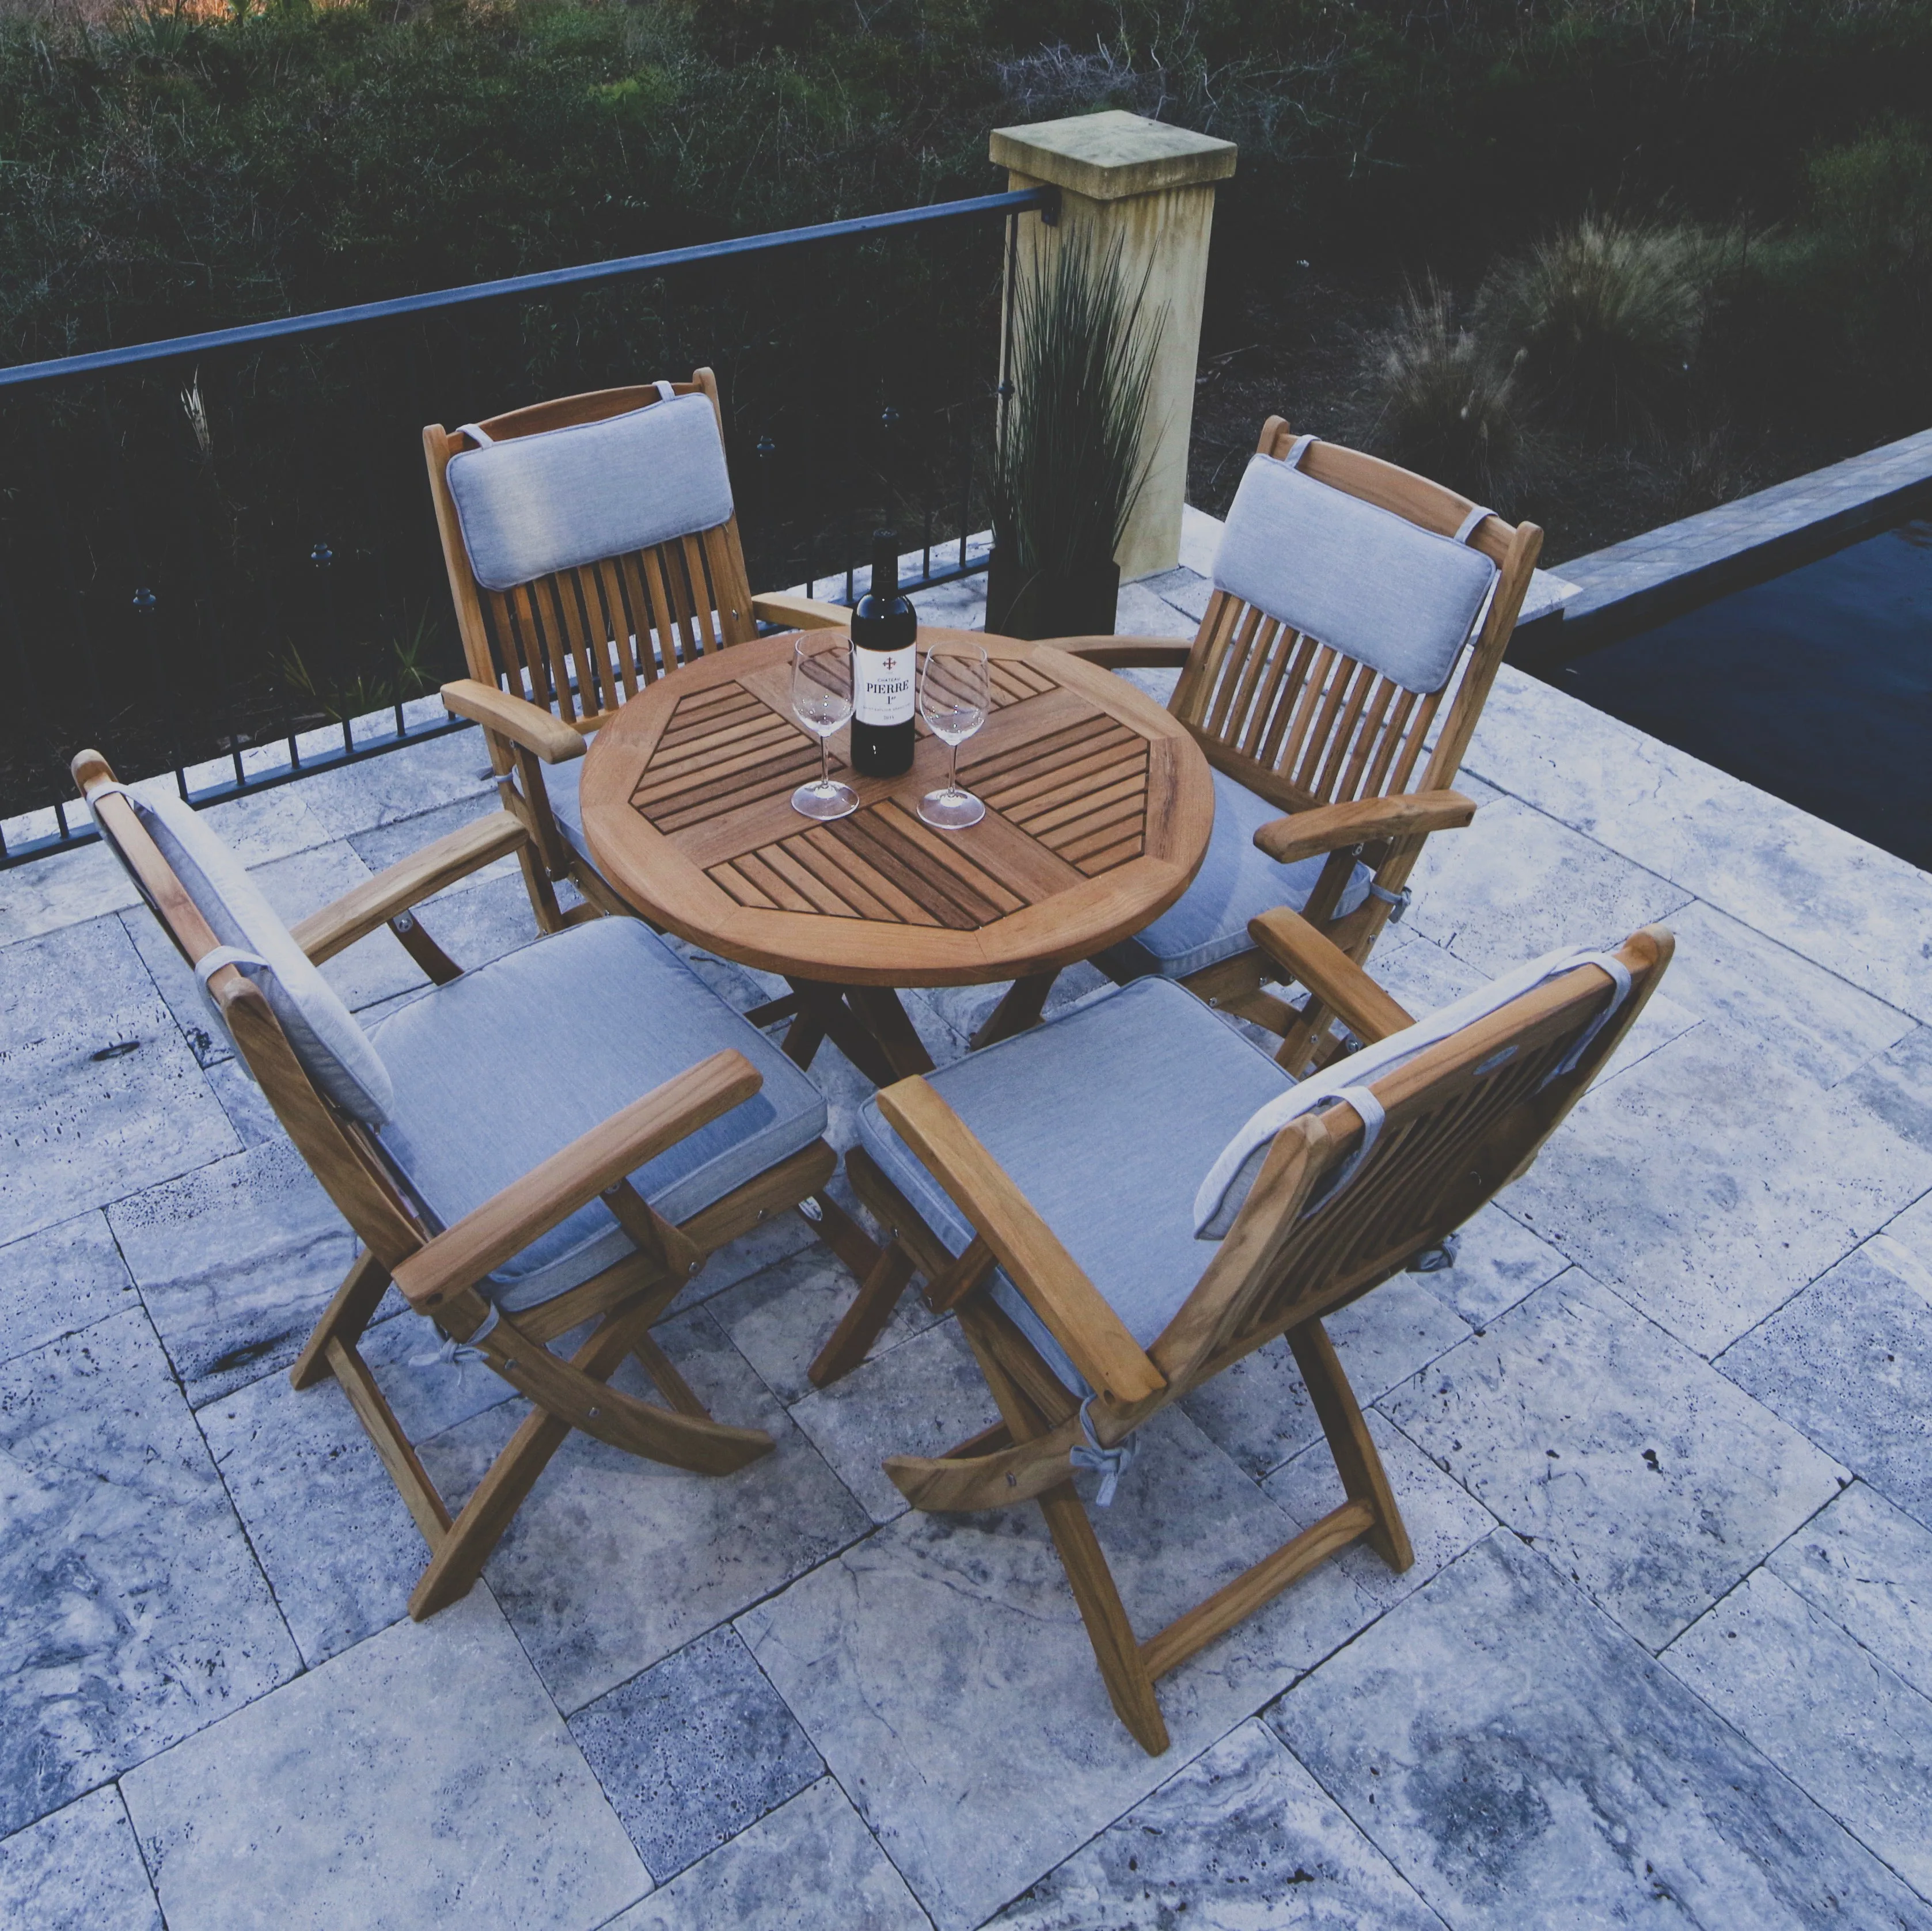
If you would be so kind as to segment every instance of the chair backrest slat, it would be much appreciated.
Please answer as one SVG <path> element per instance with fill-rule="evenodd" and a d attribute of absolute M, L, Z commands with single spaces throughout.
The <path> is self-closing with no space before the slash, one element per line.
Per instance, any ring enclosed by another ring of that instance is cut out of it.
<path fill-rule="evenodd" d="M 1172 1387 L 1183 1390 L 1276 1333 L 1357 1298 L 1452 1231 L 1517 1173 L 1581 1093 L 1641 1012 L 1671 955 L 1670 934 L 1648 928 L 1627 941 L 1618 955 L 1631 974 L 1631 991 L 1568 1073 L 1555 1072 L 1614 995 L 1610 974 L 1586 964 L 1518 997 L 1394 1068 L 1371 1085 L 1387 1116 L 1373 1149 L 1338 1193 L 1322 1201 L 1325 1176 L 1360 1144 L 1360 1118 L 1346 1102 L 1294 1119 L 1280 1130 L 1264 1172 L 1227 1237 L 1226 1252 L 1256 1257 L 1234 1271 L 1211 1257 L 1195 1291 L 1150 1352 Z M 1304 1162 L 1304 1186 L 1289 1193 L 1269 1185 L 1269 1171 L 1280 1161 Z"/>
<path fill-rule="evenodd" d="M 757 634 L 736 514 L 725 521 L 633 553 L 596 559 L 498 592 L 476 583 L 445 473 L 451 457 L 470 445 L 467 436 L 434 424 L 423 432 L 431 487 L 470 675 L 526 696 L 586 732 L 596 729 L 620 703 L 666 670 Z M 656 404 L 658 389 L 649 384 L 567 397 L 508 412 L 478 425 L 495 441 L 596 421 Z M 703 393 L 718 410 L 716 384 L 709 369 L 698 369 L 688 384 L 673 385 L 674 396 Z"/>
<path fill-rule="evenodd" d="M 1415 691 L 1319 639 L 1298 633 L 1224 589 L 1214 591 L 1169 709 L 1189 728 L 1212 764 L 1294 809 L 1405 793 L 1416 784 L 1425 739 L 1446 698 L 1453 708 L 1420 784 L 1430 789 L 1451 784 L 1513 628 L 1541 538 L 1532 526 L 1509 526 L 1492 514 L 1478 523 L 1468 543 L 1497 565 L 1500 576 L 1483 617 L 1444 685 L 1436 692 Z M 1440 535 L 1454 536 L 1475 505 L 1445 487 L 1358 451 L 1318 441 L 1300 465 L 1306 475 Z M 1294 439 L 1286 421 L 1270 418 L 1258 445 L 1263 455 L 1284 457 Z"/>

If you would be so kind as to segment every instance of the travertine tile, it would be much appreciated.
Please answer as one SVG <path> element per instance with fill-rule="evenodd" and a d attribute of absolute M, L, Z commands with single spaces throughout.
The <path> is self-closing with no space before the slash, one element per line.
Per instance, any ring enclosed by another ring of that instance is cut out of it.
<path fill-rule="evenodd" d="M 1861 1482 L 1847 1489 L 1772 1555 L 1766 1567 L 1924 1695 L 1932 1696 L 1932 1531 L 1900 1512 Z"/>
<path fill-rule="evenodd" d="M 1932 1894 L 1932 1704 L 1774 1574 L 1760 1569 L 1679 1638 L 1664 1655 L 1666 1664 L 1855 1836 L 1924 1894 Z"/>
<path fill-rule="evenodd" d="M 100 1789 L 0 1843 L 0 1922 L 30 1931 L 163 1931 L 160 1914 L 118 1794 L 112 1786 Z"/>
<path fill-rule="evenodd" d="M 1911 1031 L 1890 1048 L 1864 1063 L 1841 1082 L 1841 1091 L 1871 1111 L 1902 1138 L 1921 1148 L 1932 1151 L 1932 1026 L 1921 1026 Z"/>
<path fill-rule="evenodd" d="M 353 764 L 334 768 L 300 781 L 304 802 L 332 838 L 340 838 L 434 810 L 454 802 L 482 797 L 494 805 L 496 794 L 486 747 L 480 730 L 465 729 Z"/>
<path fill-rule="evenodd" d="M 728 1625 L 714 1630 L 577 1712 L 568 1728 L 654 1879 L 663 1883 L 793 1797 L 822 1776 L 824 1766 L 787 1707 Z"/>
<path fill-rule="evenodd" d="M 430 1556 L 422 1537 L 347 1401 L 332 1378 L 298 1393 L 282 1373 L 270 1373 L 202 1407 L 197 1420 L 304 1660 L 311 1667 L 406 1614 L 409 1594 Z M 428 1321 L 408 1315 L 368 1331 L 361 1347 L 406 1434 L 416 1441 L 514 1396 L 508 1384 L 480 1363 L 417 1366 L 438 1353 L 438 1338 Z"/>
<path fill-rule="evenodd" d="M 268 1099 L 238 1057 L 224 1047 L 222 1057 L 208 1056 L 204 1063 L 204 1078 L 229 1120 L 244 1150 L 285 1139 L 284 1132 Z"/>
<path fill-rule="evenodd" d="M 64 1337 L 136 1303 L 132 1283 L 103 1214 L 95 1210 L 0 1248 L 0 1362 Z"/>
<path fill-rule="evenodd" d="M 0 946 L 8 946 L 138 904 L 138 893 L 123 868 L 108 850 L 98 844 L 34 859 L 8 871 L 6 893 L 0 898 Z M 69 821 L 77 828 L 90 823 L 85 808 L 76 801 Z"/>
<path fill-rule="evenodd" d="M 300 1663 L 188 1409 L 142 1313 L 131 1309 L 0 1368 L 0 1832 L 10 1832 L 266 1691 L 298 1669 Z"/>
<path fill-rule="evenodd" d="M 1483 777 L 1893 1006 L 1923 1021 L 1932 1017 L 1932 880 L 1916 868 L 1504 665 L 1477 731 L 1468 763 Z"/>
<path fill-rule="evenodd" d="M 833 1780 L 821 1779 L 616 1920 L 608 1931 L 740 1931 L 740 1927 L 784 1927 L 785 1931 L 929 1931 L 929 1922 Z"/>
<path fill-rule="evenodd" d="M 719 1421 L 768 1430 L 776 1450 L 728 1477 L 697 1475 L 632 1456 L 580 1435 L 572 1435 L 517 1515 L 484 1573 L 559 1707 L 572 1712 L 820 1562 L 865 1532 L 868 1518 L 702 1309 L 659 1325 L 654 1335 Z M 500 1406 L 425 1444 L 424 1462 L 453 1509 L 469 1492 L 514 1427 L 514 1411 Z M 640 1396 L 651 1392 L 630 1363 L 616 1383 Z"/>
<path fill-rule="evenodd" d="M 1822 1087 L 1833 1084 L 1914 1030 L 1917 1022 L 1838 976 L 1710 907 L 1695 901 L 1676 910 L 1666 921 L 1677 939 L 1676 949 L 1665 982 L 1667 995 L 1700 1018 L 1718 1018 L 1756 1037 L 1774 1056 Z"/>
<path fill-rule="evenodd" d="M 1804 1931 L 1823 1923 L 1906 1927 L 1932 1926 L 1932 1910 L 1540 1558 L 1501 1532 L 1480 1544 L 1293 1690 L 1268 1714 L 1270 1726 L 1426 1900 L 1458 1928 L 1671 1922 L 1724 1931 Z"/>
<path fill-rule="evenodd" d="M 1932 1149 L 1913 1144 L 1845 1089 L 1826 1093 L 1766 1053 L 1760 1040 L 1719 1021 L 1706 1021 L 1583 1099 L 1544 1148 L 1534 1168 L 1510 1190 L 1510 1211 L 1702 1354 L 1715 1354 L 1932 1185 Z"/>
<path fill-rule="evenodd" d="M 1257 1480 L 1321 1437 L 1320 1425 L 1286 1342 L 1278 1339 L 1252 1353 L 1184 1399 L 1182 1405 L 1196 1424 Z M 1432 1288 L 1438 1276 L 1406 1273 L 1397 1276 L 1324 1322 L 1358 1402 L 1365 1406 L 1464 1339 L 1469 1326 Z"/>
<path fill-rule="evenodd" d="M 1162 1781 L 1165 1759 L 1150 1759 L 1113 1716 L 1074 1603 L 1037 1511 L 1030 1509 L 968 1516 L 905 1516 L 738 1619 L 740 1633 L 941 1931 L 975 1925 Z M 1167 1410 L 1142 1431 L 1142 1450 L 1109 1509 L 1090 1511 L 1136 1631 L 1148 1636 L 1289 1537 L 1296 1526 L 1176 1411 Z M 1158 1691 L 1178 1762 L 1204 1747 L 1369 1620 L 1374 1606 L 1334 1564 L 1327 1564 L 1162 1681 Z"/>
<path fill-rule="evenodd" d="M 1260 1927 L 1321 1927 L 1322 1931 L 1441 1931 L 1441 1921 L 1261 1723 L 1240 1726 L 1154 1792 L 1083 1849 L 1039 1881 L 992 1922 L 1007 1931 L 1164 1931 L 1184 1924 L 1191 1931 L 1260 1931 Z"/>
<path fill-rule="evenodd" d="M 1562 1252 L 1515 1220 L 1504 1210 L 1510 1196 L 1505 1192 L 1501 1206 L 1492 1201 L 1483 1207 L 1462 1226 L 1453 1267 L 1423 1276 L 1431 1291 L 1472 1326 L 1480 1326 L 1513 1306 L 1570 1264 Z"/>
<path fill-rule="evenodd" d="M 122 1787 L 172 1931 L 346 1931 L 352 1926 L 411 1927 L 459 1923 L 476 1931 L 591 1931 L 649 1891 L 650 1878 L 488 1591 L 479 1588 L 424 1625 L 403 1621 L 128 1775 Z"/>
<path fill-rule="evenodd" d="M 1932 1528 L 1932 1270 L 1899 1242 L 1882 1234 L 1868 1242 L 1730 1349 L 1718 1363 L 1724 1372 L 1864 1477 L 1882 1496 Z"/>
<path fill-rule="evenodd" d="M 1496 1518 L 1380 1412 L 1372 1409 L 1364 1416 L 1411 1540 L 1415 1560 L 1409 1570 L 1397 1574 L 1372 1549 L 1358 1542 L 1334 1559 L 1365 1594 L 1385 1608 L 1412 1593 L 1496 1527 Z M 1348 1499 L 1326 1442 L 1317 1441 L 1293 1458 L 1264 1482 L 1263 1490 L 1301 1528 L 1310 1527 Z"/>
<path fill-rule="evenodd" d="M 308 794 L 301 785 L 284 785 L 200 808 L 198 815 L 209 832 L 230 847 L 244 865 L 253 867 L 328 841 L 331 834 L 309 807 Z M 169 775 L 135 782 L 130 788 L 145 796 L 179 797 L 176 779 Z M 190 787 L 232 781 L 232 769 L 224 762 L 211 770 L 190 774 Z"/>
<path fill-rule="evenodd" d="M 120 1201 L 109 1210 L 109 1221 L 158 1330 L 192 1401 L 198 1404 L 290 1363 L 354 1260 L 356 1244 L 349 1228 L 291 1145 L 272 1141 Z M 389 1312 L 401 1306 L 392 1289 Z"/>
<path fill-rule="evenodd" d="M 1384 1400 L 1382 1406 L 1442 1467 L 1589 1591 L 1632 1635 L 1654 1650 L 1667 1642 L 1835 1493 L 1844 1474 L 1829 1456 L 1579 1269 L 1546 1285 Z"/>
<path fill-rule="evenodd" d="M 872 1356 L 844 1379 L 796 1402 L 790 1413 L 841 1479 L 878 1523 L 892 1520 L 909 1507 L 880 1466 L 889 1454 L 936 1456 L 998 1421 L 999 1413 L 970 1350 L 955 1323 L 948 1320 L 896 1346 L 875 1347 Z"/>
<path fill-rule="evenodd" d="M 117 919 L 110 916 L 11 945 L 0 953 L 0 1061 L 7 1069 L 7 1186 L 0 1192 L 0 1241 L 10 1241 L 236 1150 L 238 1140 Z"/>
<path fill-rule="evenodd" d="M 1469 827 L 1430 839 L 1410 881 L 1416 897 L 1408 919 L 1420 936 L 1441 942 L 1458 957 L 1491 976 L 1563 944 L 1614 945 L 1644 923 L 1662 922 L 1690 898 L 1688 891 L 1513 799 L 1483 808 Z"/>
<path fill-rule="evenodd" d="M 794 1405 L 813 1393 L 807 1369 L 858 1291 L 855 1279 L 827 1247 L 805 1246 L 704 1300 L 709 1313 L 782 1402 Z M 907 1288 L 873 1351 L 884 1352 L 931 1325 L 932 1319 L 916 1288 Z"/>

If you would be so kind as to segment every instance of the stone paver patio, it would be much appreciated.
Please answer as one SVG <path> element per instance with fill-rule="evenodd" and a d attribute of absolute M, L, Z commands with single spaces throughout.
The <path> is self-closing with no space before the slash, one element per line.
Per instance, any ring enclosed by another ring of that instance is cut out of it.
<path fill-rule="evenodd" d="M 1374 972 L 1418 1012 L 1534 952 L 1662 919 L 1679 935 L 1676 964 L 1637 1031 L 1530 1175 L 1472 1222 L 1453 1273 L 1401 1277 L 1333 1324 L 1411 1524 L 1419 1559 L 1400 1579 L 1357 1547 L 1165 1683 L 1172 1750 L 1149 1759 L 1114 1720 L 1038 1516 L 915 1517 L 878 1469 L 890 1450 L 931 1451 L 993 1419 L 955 1329 L 906 1306 L 872 1361 L 832 1390 L 812 1391 L 804 1369 L 852 1284 L 795 1216 L 719 1256 L 659 1336 L 719 1415 L 771 1429 L 778 1452 L 726 1483 L 683 1475 L 573 1438 L 466 1600 L 424 1627 L 403 1617 L 422 1545 L 338 1390 L 293 1393 L 283 1372 L 350 1258 L 350 1238 L 232 1060 L 204 1032 L 190 985 L 104 853 L 88 849 L 0 877 L 0 1923 L 9 1927 L 1928 1927 L 1932 1914 L 1932 878 L 1506 669 L 1468 760 L 1475 825 L 1437 838 Z M 1100 1532 L 1143 1629 L 1341 1499 L 1291 1361 L 1277 1345 L 1160 1419 Z M 214 810 L 274 900 L 297 915 L 494 802 L 469 731 Z M 486 1371 L 436 1363 L 428 1327 L 404 1318 L 377 1329 L 368 1353 L 440 1486 L 460 1495 L 516 1423 L 521 1405 Z M 433 903 L 425 922 L 467 964 L 534 936 L 522 884 L 506 862 Z M 420 976 L 386 933 L 326 968 L 360 1008 L 413 997 Z M 1186 567 L 1124 593 L 1120 629 L 1190 634 L 1205 586 Z M 914 996 L 929 1048 L 952 1058 L 997 988 Z M 843 1145 L 865 1086 L 830 1047 L 817 1063 Z M 742 1007 L 770 995 L 758 975 L 712 961 L 712 982 Z M 934 619 L 974 616 L 964 588 L 934 596 Z"/>

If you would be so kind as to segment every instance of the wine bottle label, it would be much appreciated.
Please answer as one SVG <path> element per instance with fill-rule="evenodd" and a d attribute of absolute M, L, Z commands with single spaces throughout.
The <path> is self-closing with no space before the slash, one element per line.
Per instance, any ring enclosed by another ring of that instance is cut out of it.
<path fill-rule="evenodd" d="M 902 649 L 883 652 L 858 647 L 853 649 L 854 715 L 859 723 L 873 727 L 886 727 L 910 723 L 914 713 L 915 646 L 909 645 Z"/>

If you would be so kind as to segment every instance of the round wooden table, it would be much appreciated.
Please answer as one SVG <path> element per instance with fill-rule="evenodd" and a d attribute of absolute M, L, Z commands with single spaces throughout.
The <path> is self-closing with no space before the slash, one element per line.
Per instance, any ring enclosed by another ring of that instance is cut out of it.
<path fill-rule="evenodd" d="M 1213 822 L 1213 789 L 1208 763 L 1184 727 L 1124 679 L 1049 646 L 974 633 L 927 628 L 920 642 L 978 641 L 990 655 L 994 706 L 982 730 L 960 748 L 960 781 L 987 805 L 986 819 L 964 831 L 940 832 L 920 820 L 917 801 L 946 781 L 946 751 L 921 724 L 912 771 L 893 780 L 862 778 L 849 770 L 847 731 L 832 738 L 832 763 L 861 799 L 850 817 L 820 824 L 793 811 L 790 793 L 819 771 L 818 745 L 790 713 L 793 632 L 742 644 L 674 670 L 625 704 L 590 745 L 580 784 L 584 832 L 599 871 L 648 919 L 714 954 L 785 976 L 797 1002 L 785 1050 L 802 1066 L 828 1036 L 877 1084 L 932 1068 L 895 988 L 1016 982 L 973 1044 L 985 1045 L 1035 1023 L 1058 970 L 1136 932 L 1180 898 L 1204 859 Z"/>

